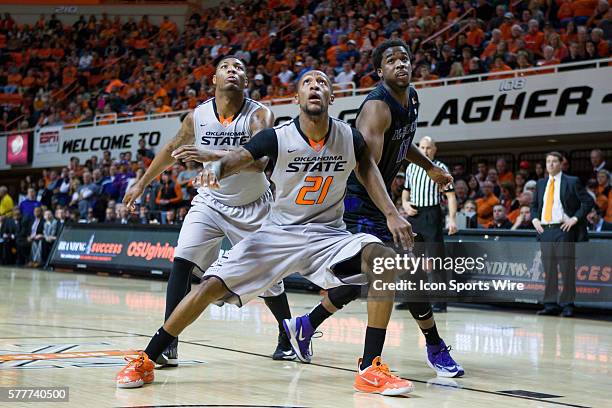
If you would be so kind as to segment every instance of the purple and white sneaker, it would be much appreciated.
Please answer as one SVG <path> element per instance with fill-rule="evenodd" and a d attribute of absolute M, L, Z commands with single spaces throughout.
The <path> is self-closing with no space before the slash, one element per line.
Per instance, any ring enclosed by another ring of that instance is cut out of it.
<path fill-rule="evenodd" d="M 437 376 L 451 378 L 456 377 L 460 377 L 464 375 L 464 370 L 462 366 L 456 363 L 450 355 L 451 347 L 445 345 L 444 340 L 438 345 L 433 346 L 431 345 L 427 345 L 427 364 L 436 372 Z"/>
<path fill-rule="evenodd" d="M 310 345 L 312 337 L 315 332 L 310 322 L 308 315 L 283 320 L 283 325 L 291 346 L 299 360 L 304 363 L 310 363 L 311 361 L 312 354 Z"/>

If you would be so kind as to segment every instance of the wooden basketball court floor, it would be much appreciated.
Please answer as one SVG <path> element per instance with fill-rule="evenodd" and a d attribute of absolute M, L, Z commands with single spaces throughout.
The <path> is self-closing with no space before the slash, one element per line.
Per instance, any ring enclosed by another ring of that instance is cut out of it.
<path fill-rule="evenodd" d="M 111 352 L 145 348 L 150 335 L 162 324 L 166 282 L 79 274 L 4 268 L 0 271 L 0 359 L 21 355 L 20 360 L 0 362 L 0 387 L 35 386 L 70 386 L 68 403 L 39 403 L 34 406 L 121 407 L 149 406 L 226 407 L 471 407 L 612 407 L 612 323 L 598 320 L 539 317 L 530 312 L 513 312 L 449 307 L 449 313 L 437 315 L 438 326 L 447 343 L 453 345 L 453 356 L 466 368 L 466 377 L 459 379 L 437 379 L 426 365 L 424 340 L 408 312 L 394 312 L 388 331 L 384 358 L 396 373 L 415 382 L 416 390 L 405 399 L 354 393 L 352 384 L 356 362 L 361 353 L 366 321 L 365 302 L 355 302 L 330 319 L 321 328 L 324 336 L 315 340 L 313 364 L 273 361 L 270 357 L 276 343 L 277 329 L 273 317 L 259 299 L 241 309 L 228 305 L 221 308 L 213 306 L 180 336 L 180 368 L 157 370 L 155 383 L 139 389 L 125 390 L 115 388 L 114 375 L 125 364 L 119 354 Z M 288 293 L 293 314 L 305 314 L 319 299 L 316 295 Z M 28 403 L 0 403 L 5 406 L 32 406 Z"/>

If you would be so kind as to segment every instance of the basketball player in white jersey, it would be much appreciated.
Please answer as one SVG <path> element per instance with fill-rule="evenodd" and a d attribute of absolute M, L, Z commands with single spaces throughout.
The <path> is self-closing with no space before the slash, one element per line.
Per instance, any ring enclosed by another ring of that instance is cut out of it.
<path fill-rule="evenodd" d="M 130 362 L 116 377 L 117 387 L 133 387 L 152 382 L 154 378 L 151 359 L 155 360 L 169 344 L 213 302 L 220 300 L 242 306 L 286 276 L 296 271 L 320 287 L 329 288 L 350 284 L 364 284 L 377 279 L 385 283 L 395 282 L 396 271 L 386 270 L 374 275 L 371 267 L 377 257 L 395 257 L 395 251 L 384 246 L 378 238 L 364 233 L 350 234 L 343 223 L 344 199 L 349 174 L 354 171 L 369 193 L 376 206 L 386 215 L 387 225 L 397 244 L 407 249 L 413 242 L 411 226 L 398 212 L 386 191 L 380 171 L 369 153 L 362 135 L 345 122 L 329 117 L 328 107 L 333 101 L 331 81 L 323 72 L 313 70 L 305 74 L 299 82 L 296 101 L 300 106 L 300 114 L 293 121 L 261 132 L 241 148 L 205 166 L 201 181 L 212 189 L 220 189 L 228 176 L 266 156 L 274 163 L 272 178 L 276 186 L 276 196 L 270 213 L 261 228 L 238 243 L 229 253 L 228 258 L 215 273 L 205 275 L 202 283 L 185 297 L 151 340 L 144 352 Z M 358 391 L 388 395 L 400 395 L 414 390 L 412 383 L 393 375 L 381 359 L 385 333 L 393 307 L 394 291 L 388 289 L 377 291 L 372 284 L 369 289 L 368 322 L 363 356 L 360 360 L 354 386 Z"/>
<path fill-rule="evenodd" d="M 175 251 L 173 267 L 168 281 L 165 314 L 166 320 L 191 288 L 191 273 L 201 276 L 217 259 L 222 240 L 226 236 L 234 246 L 247 235 L 258 229 L 269 212 L 272 196 L 268 182 L 263 172 L 268 160 L 263 158 L 238 172 L 224 179 L 218 189 L 199 188 L 190 210 L 183 223 Z M 274 122 L 273 115 L 269 109 L 257 102 L 244 97 L 247 80 L 244 62 L 232 56 L 226 56 L 218 63 L 213 81 L 216 87 L 214 97 L 201 104 L 185 116 L 178 134 L 161 149 L 142 178 L 127 191 L 123 202 L 133 209 L 135 200 L 141 196 L 146 186 L 178 159 L 189 161 L 189 150 L 174 158 L 172 152 L 185 145 L 197 147 L 199 161 L 210 161 L 219 159 L 247 142 L 259 131 L 272 126 Z M 290 316 L 288 303 L 281 281 L 263 294 L 264 300 L 279 323 L 279 341 L 272 358 L 279 360 L 291 360 L 295 357 L 282 326 L 282 320 Z M 164 366 L 178 366 L 177 344 L 176 340 L 156 362 Z"/>

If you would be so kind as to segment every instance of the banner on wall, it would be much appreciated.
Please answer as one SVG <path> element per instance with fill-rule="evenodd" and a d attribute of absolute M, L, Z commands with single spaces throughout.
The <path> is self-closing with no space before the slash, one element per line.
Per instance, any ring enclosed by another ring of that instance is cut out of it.
<path fill-rule="evenodd" d="M 603 85 L 608 84 L 612 75 L 612 67 L 604 67 L 565 72 L 442 86 L 418 88 L 420 107 L 417 136 L 429 135 L 442 142 L 590 133 L 611 131 L 610 110 L 612 106 L 612 89 Z M 101 155 L 104 150 L 110 150 L 115 158 L 120 152 L 131 151 L 135 158 L 139 140 L 142 136 L 154 150 L 174 136 L 180 127 L 180 117 L 174 117 L 127 123 L 71 129 L 43 128 L 35 133 L 33 167 L 61 166 L 66 164 L 69 156 L 77 156 L 83 161 L 94 155 Z M 358 109 L 367 95 L 337 98 L 329 110 L 331 115 L 354 124 Z M 293 104 L 271 106 L 277 124 L 290 120 L 298 114 L 298 107 Z"/>
<path fill-rule="evenodd" d="M 603 85 L 609 83 L 612 76 L 612 67 L 565 72 L 442 86 L 419 88 L 418 92 L 420 104 L 417 137 L 428 135 L 441 142 L 476 140 L 604 132 L 611 131 L 610 112 L 612 105 L 612 88 Z M 329 110 L 331 115 L 353 124 L 359 108 L 366 95 L 338 98 Z M 297 105 L 272 106 L 277 124 L 295 117 L 297 113 Z"/>
<path fill-rule="evenodd" d="M 59 149 L 59 143 L 60 133 L 63 127 L 59 126 L 57 127 L 47 127 L 38 129 L 35 133 L 35 151 L 39 154 L 58 153 Z"/>
<path fill-rule="evenodd" d="M 65 224 L 49 257 L 49 265 L 56 267 L 121 273 L 123 272 L 138 273 L 146 276 L 155 275 L 166 275 L 171 271 L 174 258 L 174 251 L 177 244 L 180 226 L 159 225 L 83 224 Z M 226 238 L 222 243 L 219 258 L 232 246 Z"/>
<path fill-rule="evenodd" d="M 139 147 L 138 143 L 141 138 L 145 139 L 147 146 L 155 150 L 162 146 L 175 135 L 180 126 L 180 117 L 167 118 L 100 126 L 65 129 L 58 127 L 44 127 L 35 132 L 35 146 L 32 167 L 48 167 L 65 165 L 72 156 L 78 157 L 82 163 L 93 155 L 102 156 L 103 151 L 110 150 L 113 157 L 117 157 L 122 152 L 130 151 L 135 159 Z"/>
<path fill-rule="evenodd" d="M 6 162 L 9 165 L 27 165 L 29 161 L 29 154 L 28 156 L 30 135 L 27 131 L 22 133 L 18 133 L 12 134 L 7 137 Z"/>

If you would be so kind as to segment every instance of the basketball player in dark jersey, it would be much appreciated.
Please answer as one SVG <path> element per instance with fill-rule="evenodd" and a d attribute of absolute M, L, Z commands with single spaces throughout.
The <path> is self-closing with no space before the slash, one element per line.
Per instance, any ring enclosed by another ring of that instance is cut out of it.
<path fill-rule="evenodd" d="M 369 150 L 378 166 L 388 192 L 395 176 L 404 162 L 409 161 L 425 169 L 428 176 L 443 188 L 452 183 L 452 176 L 443 169 L 435 165 L 412 143 L 416 130 L 419 105 L 417 92 L 410 84 L 412 70 L 408 46 L 402 40 L 386 40 L 375 49 L 372 56 L 374 67 L 382 81 L 368 95 L 359 109 L 356 124 L 358 129 L 363 135 Z M 327 318 L 360 295 L 360 288 L 355 286 L 343 286 L 330 290 L 325 298 L 307 315 L 285 320 L 285 327 L 292 343 L 297 342 L 288 327 L 300 327 L 301 336 L 294 350 L 301 361 L 308 363 L 311 359 L 309 344 L 316 328 Z M 348 181 L 344 218 L 348 230 L 354 233 L 367 233 L 375 236 L 386 242 L 392 242 L 393 238 L 386 226 L 385 217 L 373 203 L 362 185 L 353 173 Z M 428 365 L 441 377 L 458 377 L 464 374 L 463 368 L 453 360 L 449 353 L 450 349 L 439 336 L 429 302 L 413 302 L 409 310 L 426 338 L 428 358 Z"/>

